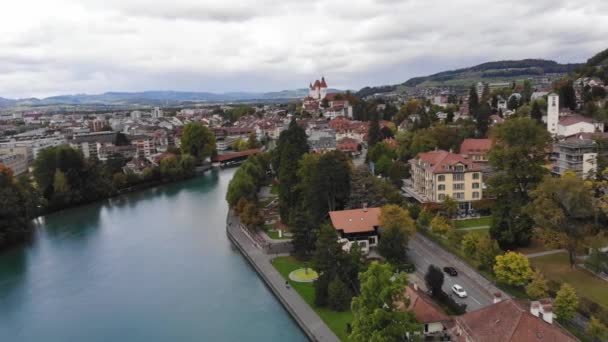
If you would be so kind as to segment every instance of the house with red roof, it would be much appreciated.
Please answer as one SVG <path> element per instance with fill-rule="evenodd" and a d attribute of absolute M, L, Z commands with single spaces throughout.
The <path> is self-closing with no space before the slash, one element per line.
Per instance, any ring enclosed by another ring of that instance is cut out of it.
<path fill-rule="evenodd" d="M 411 168 L 411 180 L 407 182 L 404 189 L 408 195 L 422 203 L 439 203 L 444 201 L 448 196 L 457 201 L 460 210 L 469 211 L 472 207 L 472 202 L 479 200 L 483 197 L 482 188 L 482 172 L 484 167 L 461 155 L 442 150 L 433 151 L 420 153 L 414 158 L 409 161 Z"/>
<path fill-rule="evenodd" d="M 365 254 L 369 252 L 369 248 L 377 246 L 378 242 L 380 223 L 380 208 L 367 208 L 365 205 L 363 208 L 337 211 L 330 211 L 329 214 L 331 223 L 339 237 L 339 241 L 343 243 L 343 249 L 348 251 L 353 244 L 357 244 Z"/>
<path fill-rule="evenodd" d="M 466 158 L 471 160 L 475 162 L 488 162 L 488 153 L 492 146 L 492 139 L 464 139 L 460 147 L 460 154 Z"/>

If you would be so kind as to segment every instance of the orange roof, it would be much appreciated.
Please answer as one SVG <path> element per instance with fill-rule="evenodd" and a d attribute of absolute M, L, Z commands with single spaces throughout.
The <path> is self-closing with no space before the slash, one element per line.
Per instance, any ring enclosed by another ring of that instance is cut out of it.
<path fill-rule="evenodd" d="M 511 299 L 509 299 L 465 314 L 456 318 L 458 325 L 475 341 L 510 342 L 571 342 L 578 341 L 572 335 L 555 325 L 549 324 L 542 319 L 535 316 Z"/>
<path fill-rule="evenodd" d="M 341 230 L 345 233 L 349 234 L 351 233 L 372 232 L 375 228 L 379 226 L 379 218 L 381 209 L 376 207 L 377 208 L 355 209 L 329 212 L 330 217 L 333 227 L 337 230 Z"/>
<path fill-rule="evenodd" d="M 245 150 L 240 152 L 230 153 L 218 155 L 214 156 L 212 159 L 213 162 L 221 162 L 229 160 L 246 156 L 253 155 L 257 154 L 261 152 L 261 149 L 248 149 L 250 150 Z"/>
<path fill-rule="evenodd" d="M 448 168 L 457 164 L 466 165 L 466 172 L 483 170 L 483 167 L 465 158 L 461 155 L 441 150 L 428 152 L 419 153 L 416 159 L 422 160 L 424 163 L 429 164 L 425 167 L 430 167 L 433 173 L 451 173 L 455 170 Z"/>
<path fill-rule="evenodd" d="M 460 154 L 469 154 L 472 152 L 486 152 L 490 150 L 492 146 L 492 139 L 465 139 L 462 143 L 460 147 Z"/>

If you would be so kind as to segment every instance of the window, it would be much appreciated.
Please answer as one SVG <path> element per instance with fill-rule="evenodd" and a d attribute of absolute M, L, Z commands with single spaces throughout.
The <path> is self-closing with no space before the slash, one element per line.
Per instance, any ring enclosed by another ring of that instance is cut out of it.
<path fill-rule="evenodd" d="M 457 199 L 464 199 L 465 195 L 464 197 L 464 193 L 460 192 L 456 193 L 454 193 L 454 198 Z"/>
<path fill-rule="evenodd" d="M 464 190 L 464 183 L 456 183 L 454 184 L 453 185 L 453 190 Z"/>
<path fill-rule="evenodd" d="M 376 238 L 374 237 L 370 237 L 368 240 L 369 244 L 371 245 L 375 245 L 376 243 Z"/>
<path fill-rule="evenodd" d="M 445 200 L 445 194 L 439 194 L 438 196 L 438 200 L 441 201 Z"/>
<path fill-rule="evenodd" d="M 445 181 L 445 175 L 439 175 L 438 177 L 438 181 L 441 182 Z"/>
<path fill-rule="evenodd" d="M 445 185 L 441 184 L 442 185 L 438 185 L 438 191 L 445 191 Z"/>
<path fill-rule="evenodd" d="M 480 197 L 480 193 L 478 192 L 473 192 L 472 198 L 473 197 L 475 199 L 481 198 Z"/>
<path fill-rule="evenodd" d="M 453 181 L 464 181 L 465 175 L 461 173 L 457 173 L 453 174 Z"/>
<path fill-rule="evenodd" d="M 477 179 L 476 180 L 480 178 L 480 174 L 478 173 L 474 173 L 473 175 L 473 179 Z"/>
<path fill-rule="evenodd" d="M 480 187 L 480 183 L 473 183 L 473 186 L 472 184 L 473 189 L 479 189 Z"/>
<path fill-rule="evenodd" d="M 465 168 L 464 167 L 463 165 L 456 165 L 455 168 L 455 170 L 459 172 L 463 172 Z"/>

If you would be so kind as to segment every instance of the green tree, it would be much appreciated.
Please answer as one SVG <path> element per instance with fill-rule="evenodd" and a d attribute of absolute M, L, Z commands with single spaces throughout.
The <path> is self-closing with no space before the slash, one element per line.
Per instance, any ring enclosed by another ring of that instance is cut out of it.
<path fill-rule="evenodd" d="M 450 196 L 447 196 L 441 204 L 441 210 L 445 215 L 448 218 L 454 217 L 457 214 L 458 210 L 458 202 L 455 200 Z"/>
<path fill-rule="evenodd" d="M 559 86 L 559 92 L 558 90 L 559 95 L 560 105 L 567 108 L 571 110 L 575 110 L 577 106 L 576 101 L 576 94 L 573 85 L 572 81 L 567 81 Z"/>
<path fill-rule="evenodd" d="M 216 140 L 214 134 L 206 127 L 198 123 L 187 123 L 183 129 L 181 139 L 181 149 L 182 153 L 192 155 L 200 162 L 216 153 Z"/>
<path fill-rule="evenodd" d="M 390 265 L 373 262 L 366 271 L 360 274 L 361 291 L 359 296 L 353 298 L 351 306 L 353 314 L 352 332 L 349 336 L 352 341 L 359 342 L 375 342 L 408 341 L 408 335 L 421 330 L 416 321 L 414 314 L 410 311 L 402 311 L 398 309 L 397 303 L 407 303 L 408 299 L 404 295 L 404 288 L 408 282 L 404 274 L 393 274 Z"/>
<path fill-rule="evenodd" d="M 297 124 L 295 120 L 292 120 L 287 130 L 281 132 L 277 146 L 274 152 L 272 163 L 273 169 L 278 172 L 279 186 L 279 211 L 282 222 L 289 222 L 291 208 L 295 208 L 300 194 L 295 190 L 299 181 L 298 176 L 298 164 L 302 156 L 307 153 L 309 148 L 305 131 Z"/>
<path fill-rule="evenodd" d="M 257 138 L 256 134 L 252 132 L 248 137 L 247 146 L 248 149 L 255 149 L 261 147 L 262 145 Z"/>
<path fill-rule="evenodd" d="M 390 181 L 395 187 L 400 189 L 403 185 L 403 181 L 405 178 L 409 178 L 409 165 L 397 160 L 393 162 L 388 171 L 388 176 Z"/>
<path fill-rule="evenodd" d="M 444 216 L 438 215 L 437 215 L 431 220 L 430 225 L 430 227 L 433 232 L 434 233 L 440 235 L 446 235 L 449 231 L 453 229 L 453 226 L 451 221 Z"/>
<path fill-rule="evenodd" d="M 496 256 L 494 267 L 494 273 L 499 281 L 512 286 L 523 286 L 529 281 L 532 276 L 533 272 L 530 266 L 529 261 L 523 254 L 511 251 L 504 254 Z"/>
<path fill-rule="evenodd" d="M 427 287 L 431 292 L 433 296 L 436 296 L 443 292 L 442 288 L 444 281 L 444 275 L 440 268 L 436 266 L 431 264 L 428 268 L 424 278 Z"/>
<path fill-rule="evenodd" d="M 370 149 L 376 145 L 380 140 L 381 136 L 380 131 L 379 119 L 378 115 L 375 111 L 369 123 L 368 136 L 368 145 Z"/>
<path fill-rule="evenodd" d="M 579 301 L 574 288 L 567 283 L 563 283 L 556 295 L 555 300 L 553 304 L 554 310 L 557 317 L 561 322 L 568 322 L 573 318 L 579 303 Z"/>
<path fill-rule="evenodd" d="M 466 256 L 472 257 L 475 256 L 477 250 L 477 246 L 479 239 L 479 235 L 473 232 L 469 232 L 464 235 L 464 236 L 461 243 L 461 248 L 463 252 Z"/>
<path fill-rule="evenodd" d="M 296 210 L 292 211 L 292 216 L 289 224 L 292 235 L 292 244 L 294 248 L 294 254 L 298 259 L 303 260 L 309 259 L 314 251 L 317 238 L 318 226 L 313 222 L 308 210 L 301 204 Z"/>
<path fill-rule="evenodd" d="M 416 227 L 415 223 L 409 214 L 408 210 L 396 205 L 391 204 L 381 207 L 380 219 L 379 217 L 381 227 L 386 230 L 393 228 L 396 228 L 403 231 L 406 234 L 407 238 L 411 237 L 415 232 Z"/>
<path fill-rule="evenodd" d="M 27 196 L 14 179 L 12 171 L 0 163 L 0 250 L 25 241 L 29 239 L 33 231 L 32 227 L 28 219 L 32 217 L 28 215 Z"/>
<path fill-rule="evenodd" d="M 118 173 L 113 174 L 112 181 L 113 187 L 116 189 L 122 189 L 128 186 L 128 182 L 127 177 L 124 173 L 120 172 L 116 172 Z"/>
<path fill-rule="evenodd" d="M 479 99 L 475 85 L 472 85 L 469 91 L 469 99 L 468 104 L 469 108 L 469 112 L 471 115 L 475 115 L 472 113 L 475 113 L 479 105 Z"/>
<path fill-rule="evenodd" d="M 545 277 L 540 272 L 536 271 L 532 274 L 531 280 L 528 284 L 525 289 L 528 296 L 532 299 L 539 299 L 547 297 L 549 289 L 549 284 Z"/>
<path fill-rule="evenodd" d="M 348 309 L 351 301 L 352 295 L 346 285 L 337 275 L 328 285 L 328 305 L 332 310 L 339 311 L 344 311 Z"/>
<path fill-rule="evenodd" d="M 596 273 L 603 272 L 608 272 L 608 255 L 602 252 L 597 248 L 592 248 L 590 253 L 585 262 L 585 266 L 589 269 Z"/>
<path fill-rule="evenodd" d="M 531 100 L 531 96 L 533 92 L 533 89 L 532 84 L 530 80 L 526 79 L 524 82 L 523 86 L 524 86 L 522 93 L 522 98 L 523 102 L 527 103 L 528 102 Z"/>
<path fill-rule="evenodd" d="M 587 326 L 586 333 L 595 341 L 600 342 L 608 340 L 608 328 L 600 320 L 595 317 L 591 317 L 589 324 Z"/>
<path fill-rule="evenodd" d="M 516 117 L 509 120 L 493 129 L 493 146 L 489 154 L 489 162 L 494 171 L 494 175 L 488 180 L 490 194 L 496 198 L 490 235 L 497 240 L 502 248 L 507 249 L 527 245 L 532 235 L 533 222 L 529 215 L 523 210 L 530 200 L 529 193 L 537 186 L 548 171 L 544 166 L 545 162 L 546 152 L 549 147 L 550 137 L 546 129 L 529 118 L 522 118 Z"/>
<path fill-rule="evenodd" d="M 542 122 L 542 114 L 541 109 L 539 105 L 538 101 L 534 101 L 532 105 L 531 114 L 531 118 L 541 125 Z"/>
<path fill-rule="evenodd" d="M 501 254 L 501 251 L 498 244 L 496 240 L 494 240 L 487 236 L 485 236 L 480 238 L 477 244 L 476 249 L 476 253 L 475 258 L 478 262 L 481 269 L 491 270 L 494 264 L 496 257 Z"/>
<path fill-rule="evenodd" d="M 488 132 L 490 115 L 491 115 L 491 107 L 485 102 L 478 106 L 475 114 L 476 122 L 477 136 L 481 138 L 486 137 Z"/>
<path fill-rule="evenodd" d="M 392 227 L 384 230 L 378 244 L 378 253 L 382 256 L 390 263 L 394 265 L 400 265 L 405 262 L 406 262 L 407 258 L 406 252 L 409 239 L 408 233 L 403 229 L 396 227 Z"/>
<path fill-rule="evenodd" d="M 570 263 L 573 268 L 576 260 L 576 251 L 586 234 L 593 229 L 595 213 L 592 190 L 590 184 L 577 177 L 574 172 L 566 172 L 560 178 L 556 178 L 548 176 L 544 178 L 542 183 L 532 193 L 533 200 L 527 210 L 538 227 L 566 237 L 562 248 L 568 249 Z"/>

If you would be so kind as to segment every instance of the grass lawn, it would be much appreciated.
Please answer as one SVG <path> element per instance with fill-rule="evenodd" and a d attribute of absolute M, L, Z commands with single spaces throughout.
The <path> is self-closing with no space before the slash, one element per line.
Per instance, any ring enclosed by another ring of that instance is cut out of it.
<path fill-rule="evenodd" d="M 280 240 L 291 239 L 291 236 L 287 236 L 284 232 L 282 237 L 279 237 L 278 232 L 278 230 L 272 225 L 264 225 L 263 229 L 270 238 L 276 240 Z"/>
<path fill-rule="evenodd" d="M 489 217 L 483 217 L 470 219 L 460 220 L 453 220 L 457 229 L 462 228 L 467 228 L 483 226 L 490 226 L 492 223 L 492 217 L 488 216 Z"/>
<path fill-rule="evenodd" d="M 346 327 L 347 323 L 352 322 L 353 316 L 350 311 L 342 312 L 338 312 L 325 308 L 317 307 L 314 303 L 314 290 L 313 283 L 300 283 L 289 280 L 291 287 L 296 290 L 305 301 L 311 306 L 334 333 L 339 337 L 341 341 L 349 341 L 346 331 Z M 273 260 L 273 265 L 287 281 L 289 273 L 300 268 L 305 267 L 305 264 L 290 256 L 288 257 L 278 257 Z"/>
<path fill-rule="evenodd" d="M 569 264 L 568 253 L 558 253 L 529 259 L 533 266 L 537 268 L 548 278 L 561 283 L 566 282 L 570 284 L 576 289 L 578 294 L 607 308 L 608 308 L 608 282 L 596 277 L 591 273 L 579 268 L 572 269 Z"/>
<path fill-rule="evenodd" d="M 487 236 L 489 233 L 489 228 L 483 228 L 485 229 L 481 229 L 469 230 L 465 232 L 467 233 L 471 233 L 479 236 L 480 237 Z"/>

